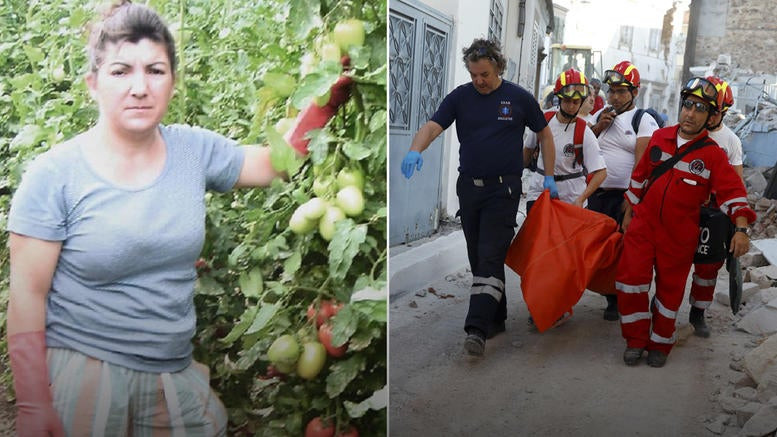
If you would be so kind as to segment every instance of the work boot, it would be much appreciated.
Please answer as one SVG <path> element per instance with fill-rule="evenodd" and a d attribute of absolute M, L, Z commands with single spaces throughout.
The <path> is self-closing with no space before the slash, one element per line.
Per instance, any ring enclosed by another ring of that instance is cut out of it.
<path fill-rule="evenodd" d="M 647 358 L 647 364 L 652 367 L 662 367 L 665 365 L 668 355 L 658 350 L 649 350 Z"/>
<path fill-rule="evenodd" d="M 689 318 L 689 322 L 694 328 L 694 335 L 705 338 L 710 338 L 711 332 L 709 328 L 706 324 L 704 316 L 704 309 L 697 308 L 695 307 L 691 307 Z"/>
<path fill-rule="evenodd" d="M 619 320 L 619 315 L 617 305 L 617 295 L 605 295 L 607 302 L 607 306 L 604 311 L 603 318 L 609 321 L 615 321 Z"/>
<path fill-rule="evenodd" d="M 484 334 L 480 330 L 475 328 L 471 328 L 466 338 L 464 343 L 464 347 L 466 351 L 469 355 L 477 356 L 481 356 L 484 354 L 485 344 L 486 339 Z"/>
<path fill-rule="evenodd" d="M 638 364 L 643 354 L 644 348 L 629 348 L 627 347 L 623 355 L 623 359 L 625 364 L 629 366 L 634 366 Z"/>
<path fill-rule="evenodd" d="M 492 322 L 492 323 L 489 328 L 486 338 L 490 339 L 501 333 L 506 331 L 505 321 L 503 320 L 500 322 Z"/>

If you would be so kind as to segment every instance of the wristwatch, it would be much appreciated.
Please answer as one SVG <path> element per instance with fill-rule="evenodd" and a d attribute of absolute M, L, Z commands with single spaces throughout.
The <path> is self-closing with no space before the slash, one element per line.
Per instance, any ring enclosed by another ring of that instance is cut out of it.
<path fill-rule="evenodd" d="M 745 227 L 735 227 L 734 231 L 737 232 L 741 232 L 748 236 L 749 237 L 750 232 L 749 228 Z"/>

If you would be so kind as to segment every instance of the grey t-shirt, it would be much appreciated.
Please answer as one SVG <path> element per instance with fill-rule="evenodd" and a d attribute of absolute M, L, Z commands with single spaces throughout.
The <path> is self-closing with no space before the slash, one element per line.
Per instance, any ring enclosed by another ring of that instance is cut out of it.
<path fill-rule="evenodd" d="M 47 301 L 46 334 L 48 346 L 70 348 L 99 359 L 137 370 L 153 372 L 175 372 L 190 364 L 196 318 L 192 297 L 196 275 L 194 264 L 203 247 L 205 226 L 204 190 L 227 191 L 236 184 L 244 159 L 244 152 L 235 142 L 207 130 L 180 125 L 159 126 L 167 148 L 166 162 L 160 176 L 149 185 L 135 189 L 122 188 L 100 177 L 85 160 L 78 136 L 40 155 L 29 166 L 13 199 L 8 222 L 8 231 L 44 240 L 62 241 L 62 248 Z"/>

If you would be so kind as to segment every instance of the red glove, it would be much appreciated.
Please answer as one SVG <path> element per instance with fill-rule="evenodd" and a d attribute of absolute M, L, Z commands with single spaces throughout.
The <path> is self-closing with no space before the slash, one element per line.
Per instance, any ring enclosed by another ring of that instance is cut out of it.
<path fill-rule="evenodd" d="M 17 333 L 8 338 L 8 353 L 13 374 L 17 408 L 16 427 L 17 437 L 40 437 L 44 436 L 65 437 L 62 423 L 57 412 L 54 408 L 49 379 L 46 358 L 46 343 L 44 331 Z"/>
<path fill-rule="evenodd" d="M 306 155 L 308 152 L 308 147 L 309 140 L 304 137 L 311 130 L 324 127 L 327 123 L 335 114 L 340 106 L 346 102 L 350 96 L 350 88 L 353 81 L 349 76 L 341 76 L 335 84 L 330 88 L 330 98 L 326 105 L 322 106 L 318 106 L 313 102 L 298 115 L 294 127 L 287 132 L 285 138 L 290 145 L 301 154 Z M 349 57 L 343 57 L 342 63 L 346 68 L 350 61 Z"/>

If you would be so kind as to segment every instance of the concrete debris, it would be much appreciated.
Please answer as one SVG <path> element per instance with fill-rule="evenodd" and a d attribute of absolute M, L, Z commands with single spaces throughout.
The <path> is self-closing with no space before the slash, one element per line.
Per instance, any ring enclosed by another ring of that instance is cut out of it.
<path fill-rule="evenodd" d="M 736 417 L 737 421 L 737 426 L 742 427 L 762 408 L 762 404 L 755 402 L 748 402 L 743 406 L 738 408 L 735 412 Z"/>
<path fill-rule="evenodd" d="M 751 334 L 760 335 L 768 335 L 777 333 L 777 308 L 773 308 L 766 306 L 761 307 L 751 311 L 736 324 L 736 327 Z"/>
<path fill-rule="evenodd" d="M 761 285 L 754 282 L 745 282 L 742 286 L 742 296 L 741 301 L 745 302 L 762 290 Z M 724 288 L 719 285 L 723 282 L 719 280 L 717 286 L 716 284 L 715 300 L 726 306 L 730 306 L 730 300 L 728 284 L 724 284 Z"/>
<path fill-rule="evenodd" d="M 769 263 L 763 253 L 756 249 L 752 248 L 749 252 L 743 255 L 739 259 L 740 264 L 743 268 L 752 267 L 761 267 L 769 265 Z"/>
<path fill-rule="evenodd" d="M 750 282 L 757 284 L 761 288 L 767 288 L 771 287 L 772 283 L 772 279 L 767 275 L 767 273 L 759 269 L 763 268 L 749 268 L 749 276 Z"/>
<path fill-rule="evenodd" d="M 745 182 L 748 188 L 748 192 L 755 192 L 763 194 L 766 188 L 767 188 L 768 182 L 764 176 L 761 172 L 755 172 L 745 179 Z M 756 211 L 766 211 L 770 205 L 767 203 L 764 208 L 764 205 L 760 204 L 760 200 L 770 200 L 761 198 L 756 204 Z"/>
<path fill-rule="evenodd" d="M 777 429 L 777 405 L 763 405 L 747 420 L 742 429 L 740 435 L 745 436 L 758 436 L 775 435 L 773 434 Z"/>
<path fill-rule="evenodd" d="M 731 416 L 726 414 L 719 414 L 712 422 L 705 425 L 706 429 L 715 434 L 720 435 L 724 433 L 726 426 L 731 420 Z"/>
<path fill-rule="evenodd" d="M 759 346 L 746 354 L 744 358 L 744 368 L 748 375 L 759 385 L 765 381 L 777 381 L 777 335 L 772 335 Z"/>
<path fill-rule="evenodd" d="M 752 387 L 743 387 L 735 390 L 734 395 L 738 398 L 743 399 L 749 401 L 755 401 L 757 396 L 757 390 Z"/>

